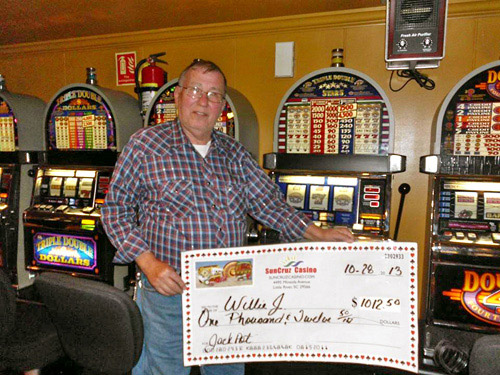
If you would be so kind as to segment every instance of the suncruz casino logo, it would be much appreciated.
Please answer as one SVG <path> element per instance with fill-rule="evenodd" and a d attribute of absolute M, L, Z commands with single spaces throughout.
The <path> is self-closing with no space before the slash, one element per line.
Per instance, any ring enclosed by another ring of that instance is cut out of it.
<path fill-rule="evenodd" d="M 283 266 L 281 267 L 269 268 L 265 268 L 265 273 L 268 274 L 313 274 L 317 273 L 317 269 L 314 267 L 308 267 L 303 265 L 304 261 L 300 260 L 297 261 L 293 256 L 293 258 L 287 257 L 283 262 Z"/>
<path fill-rule="evenodd" d="M 500 326 L 500 273 L 485 272 L 481 274 L 475 271 L 469 270 L 464 270 L 464 283 L 462 289 L 452 289 L 448 291 L 444 291 L 443 295 L 448 297 L 452 300 L 460 301 L 465 309 L 469 313 L 478 319 L 488 323 Z"/>

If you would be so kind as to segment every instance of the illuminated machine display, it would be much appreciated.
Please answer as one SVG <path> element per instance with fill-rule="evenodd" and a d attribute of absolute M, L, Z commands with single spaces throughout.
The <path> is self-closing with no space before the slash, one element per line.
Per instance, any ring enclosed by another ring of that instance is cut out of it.
<path fill-rule="evenodd" d="M 22 211 L 29 206 L 30 202 L 33 179 L 29 174 L 36 163 L 43 148 L 41 124 L 45 103 L 36 97 L 11 93 L 5 89 L 3 78 L 0 74 L 0 231 L 0 265 L 8 274 L 12 282 L 17 288 L 21 289 L 31 284 L 28 273 L 25 268 L 22 223 Z"/>
<path fill-rule="evenodd" d="M 389 237 L 389 217 L 392 174 L 405 171 L 405 156 L 392 154 L 394 138 L 394 117 L 391 106 L 386 95 L 376 82 L 361 72 L 341 67 L 332 67 L 313 72 L 300 79 L 287 92 L 279 105 L 274 124 L 274 152 L 264 156 L 264 168 L 271 170 L 271 176 L 282 189 L 288 203 L 305 213 L 319 225 L 324 227 L 341 226 L 349 227 L 360 236 L 383 239 Z"/>
<path fill-rule="evenodd" d="M 466 366 L 469 352 L 478 338 L 490 333 L 500 333 L 500 74 L 500 60 L 478 68 L 466 76 L 453 88 L 445 99 L 438 114 L 433 155 L 421 157 L 421 172 L 431 174 L 430 233 L 429 279 L 423 354 L 425 363 L 458 373 Z"/>
<path fill-rule="evenodd" d="M 243 94 L 231 87 L 227 87 L 226 101 L 226 105 L 217 121 L 215 129 L 233 137 L 242 143 L 249 152 L 257 159 L 259 152 L 259 130 L 256 116 L 252 106 Z M 174 91 L 178 83 L 177 78 L 168 82 L 160 88 L 152 100 L 146 114 L 144 126 L 152 126 L 177 119 L 177 112 L 174 100 Z"/>
<path fill-rule="evenodd" d="M 66 86 L 56 93 L 46 108 L 44 118 L 44 138 L 46 158 L 37 169 L 31 204 L 24 214 L 25 245 L 27 268 L 33 271 L 46 270 L 65 272 L 97 279 L 123 287 L 122 273 L 129 273 L 127 267 L 113 267 L 112 262 L 115 250 L 105 234 L 100 218 L 100 209 L 104 201 L 118 154 L 133 133 L 141 127 L 142 121 L 138 109 L 137 100 L 127 94 L 86 83 Z M 93 77 L 93 68 L 88 68 L 89 74 Z"/>

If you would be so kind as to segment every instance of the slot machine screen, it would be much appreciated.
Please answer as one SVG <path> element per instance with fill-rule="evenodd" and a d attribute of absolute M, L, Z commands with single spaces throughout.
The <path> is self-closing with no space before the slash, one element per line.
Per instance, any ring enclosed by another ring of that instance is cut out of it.
<path fill-rule="evenodd" d="M 0 167 L 0 212 L 8 207 L 9 199 L 9 194 L 11 190 L 11 186 L 13 177 L 12 172 L 12 168 L 8 167 Z"/>
<path fill-rule="evenodd" d="M 98 177 L 109 178 L 110 172 L 106 171 L 65 169 L 39 169 L 35 183 L 33 198 L 34 205 L 47 204 L 53 206 L 52 208 L 57 209 L 58 205 L 68 206 L 77 209 L 88 208 L 92 208 L 98 205 L 93 193 L 99 190 L 96 186 L 96 180 Z M 70 210 L 65 212 L 71 213 Z"/>
<path fill-rule="evenodd" d="M 116 135 L 115 122 L 109 106 L 99 94 L 88 89 L 82 88 L 77 89 L 69 89 L 61 93 L 52 103 L 47 113 L 46 125 L 46 137 L 48 150 L 116 150 Z"/>
<path fill-rule="evenodd" d="M 341 69 L 334 71 L 328 69 L 323 72 L 307 77 L 297 86 L 289 91 L 282 102 L 280 111 L 277 117 L 278 131 L 274 138 L 278 140 L 278 153 L 305 154 L 343 154 L 366 155 L 387 155 L 390 150 L 390 127 L 389 110 L 379 89 L 365 78 L 347 69 Z"/>
<path fill-rule="evenodd" d="M 500 213 L 500 183 L 491 181 L 469 181 L 462 179 L 444 179 L 440 180 L 438 224 L 438 232 L 441 239 L 456 242 L 464 243 L 489 244 L 500 241 L 499 235 Z"/>
<path fill-rule="evenodd" d="M 438 122 L 439 130 L 436 145 L 441 158 L 441 173 L 453 174 L 500 175 L 500 82 L 498 74 L 498 67 L 496 63 L 492 63 L 479 68 L 462 79 L 450 93 L 445 100 L 445 104 L 440 109 Z"/>
<path fill-rule="evenodd" d="M 314 221 L 325 227 L 338 225 L 351 227 L 358 223 L 362 223 L 364 230 L 376 234 L 381 234 L 386 228 L 385 220 L 387 215 L 385 207 L 386 191 L 386 176 L 379 177 L 373 176 L 364 178 L 341 176 L 313 176 L 285 175 L 276 175 L 276 181 L 286 198 L 287 203 L 303 212 Z"/>
<path fill-rule="evenodd" d="M 0 152 L 12 152 L 16 150 L 17 146 L 17 141 L 18 137 L 16 124 L 17 122 L 12 110 L 6 101 L 4 101 L 0 96 Z"/>

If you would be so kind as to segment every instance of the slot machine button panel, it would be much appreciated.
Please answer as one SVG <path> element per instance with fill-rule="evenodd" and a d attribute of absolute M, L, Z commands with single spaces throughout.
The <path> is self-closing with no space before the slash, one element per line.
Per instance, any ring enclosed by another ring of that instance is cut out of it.
<path fill-rule="evenodd" d="M 456 239 L 459 240 L 463 240 L 465 239 L 465 235 L 464 232 L 456 232 L 455 235 Z"/>
<path fill-rule="evenodd" d="M 60 205 L 54 210 L 57 212 L 63 212 L 65 211 L 70 207 L 67 205 L 62 204 L 64 205 Z"/>
<path fill-rule="evenodd" d="M 467 234 L 467 238 L 471 241 L 477 241 L 478 239 L 478 235 L 477 237 L 476 233 L 472 232 L 468 232 Z"/>
<path fill-rule="evenodd" d="M 94 209 L 95 208 L 90 206 L 88 207 L 84 207 L 82 210 L 83 213 L 90 214 Z"/>
<path fill-rule="evenodd" d="M 352 227 L 352 232 L 355 234 L 359 234 L 363 233 L 364 227 L 365 226 L 361 223 L 354 223 Z"/>
<path fill-rule="evenodd" d="M 444 231 L 443 234 L 444 239 L 446 240 L 450 240 L 453 236 L 453 232 L 449 231 Z"/>

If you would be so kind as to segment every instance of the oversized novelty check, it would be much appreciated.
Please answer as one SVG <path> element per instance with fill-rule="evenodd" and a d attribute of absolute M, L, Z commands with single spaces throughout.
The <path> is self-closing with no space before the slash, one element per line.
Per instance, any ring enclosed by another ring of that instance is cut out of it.
<path fill-rule="evenodd" d="M 302 361 L 355 363 L 390 367 L 418 373 L 417 247 L 415 243 L 380 242 L 338 243 L 313 242 L 183 252 L 182 275 L 189 289 L 183 294 L 184 364 L 191 365 L 259 361 Z"/>

